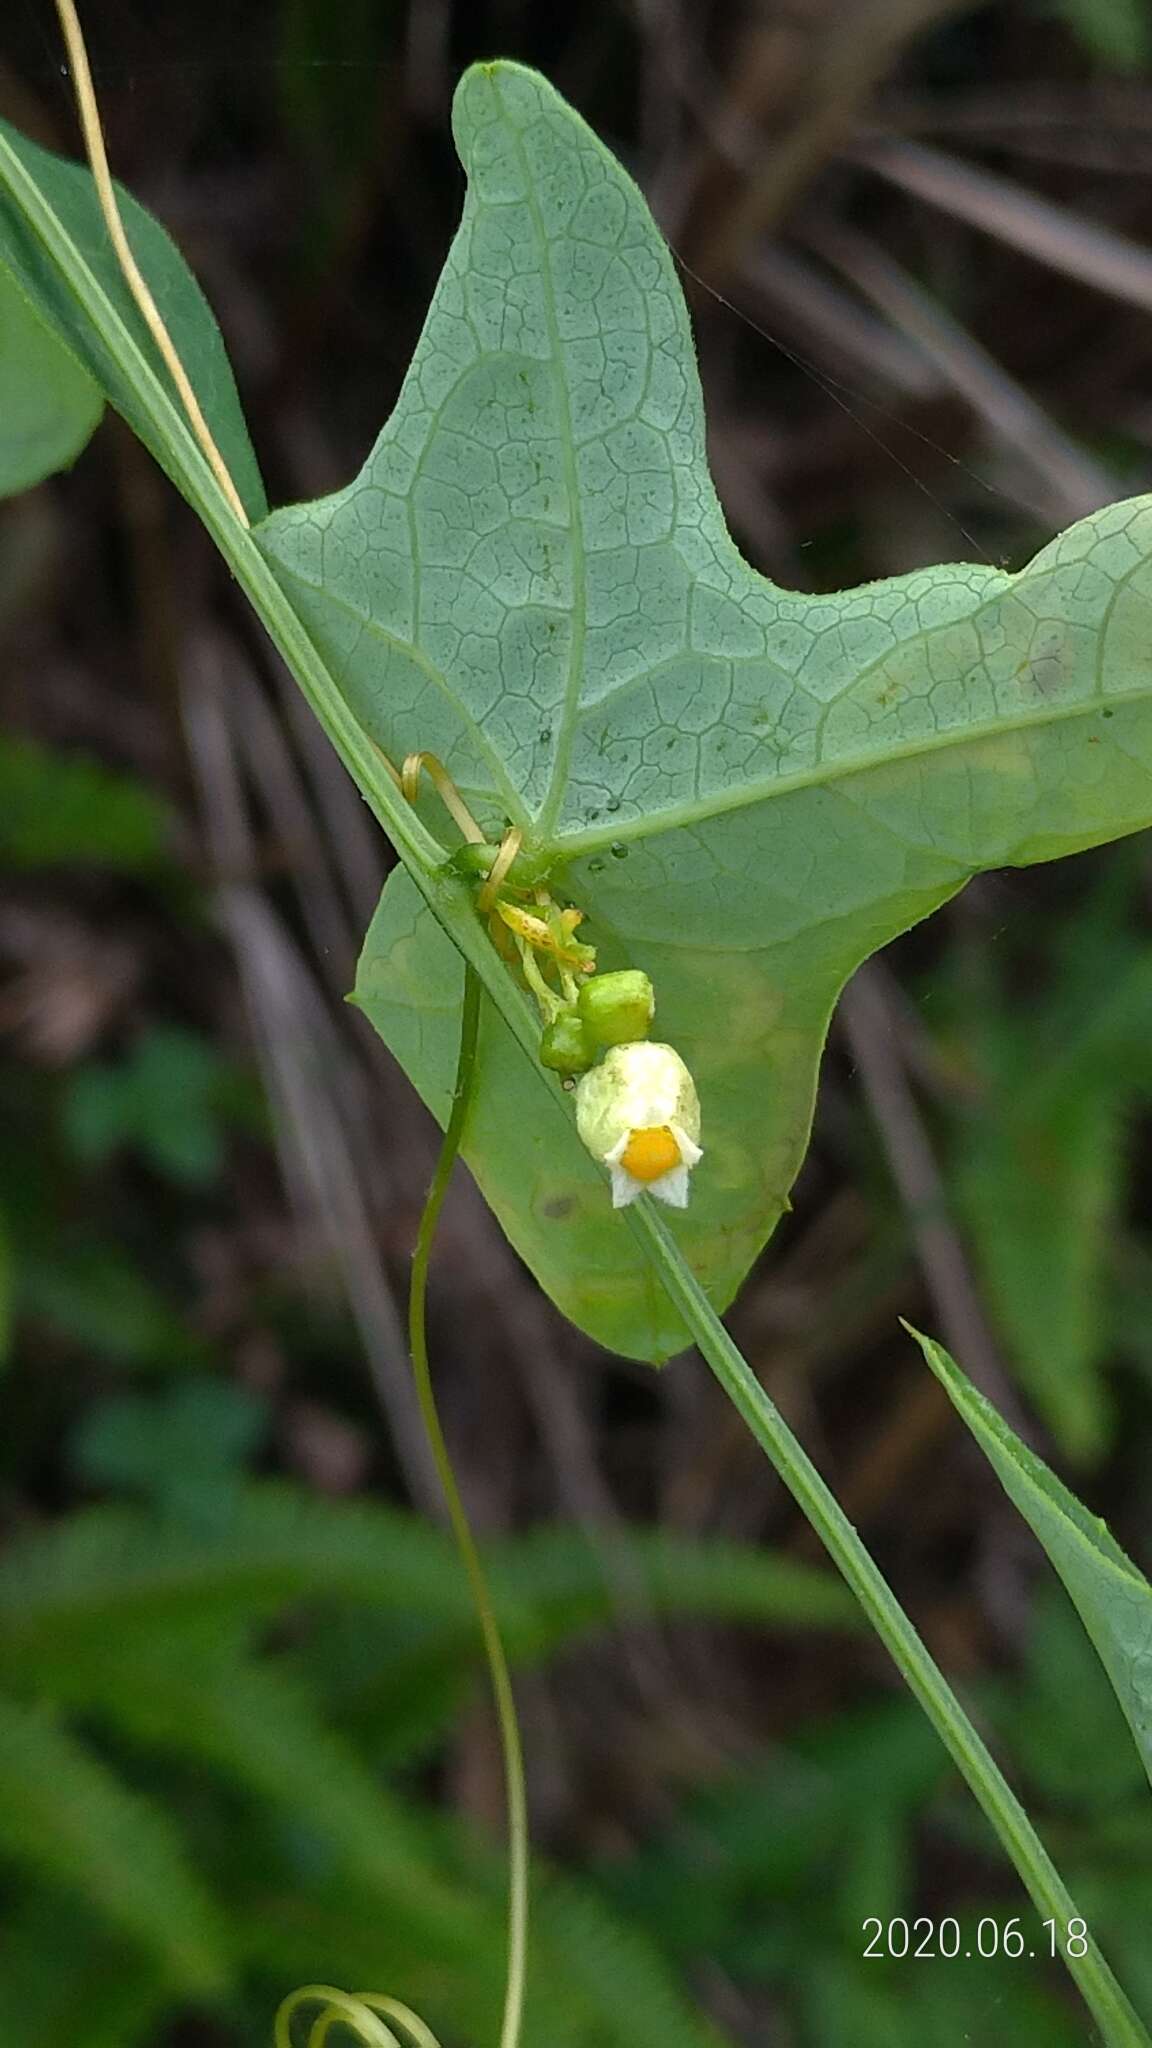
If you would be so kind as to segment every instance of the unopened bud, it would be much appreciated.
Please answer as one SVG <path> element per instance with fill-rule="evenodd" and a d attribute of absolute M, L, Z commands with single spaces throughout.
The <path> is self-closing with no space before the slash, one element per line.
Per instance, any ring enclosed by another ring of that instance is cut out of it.
<path fill-rule="evenodd" d="M 585 1073 L 595 1058 L 595 1049 L 590 1045 L 582 1022 L 574 1009 L 564 1009 L 543 1030 L 540 1045 L 540 1062 L 548 1069 L 570 1076 Z"/>
<path fill-rule="evenodd" d="M 578 1000 L 579 1014 L 592 1043 L 598 1047 L 610 1047 L 647 1038 L 655 1011 L 654 991 L 648 975 L 640 970 L 620 970 L 596 975 L 580 988 Z"/>

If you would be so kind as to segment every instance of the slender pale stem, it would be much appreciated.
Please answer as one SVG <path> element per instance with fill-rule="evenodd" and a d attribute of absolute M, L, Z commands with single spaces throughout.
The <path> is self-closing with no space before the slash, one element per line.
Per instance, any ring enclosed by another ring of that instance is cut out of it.
<path fill-rule="evenodd" d="M 416 802 L 421 772 L 426 773 L 466 841 L 475 844 L 484 844 L 484 834 L 464 802 L 454 781 L 435 754 L 424 750 L 409 754 L 404 761 L 399 779 L 399 787 L 409 802 Z"/>
<path fill-rule="evenodd" d="M 626 1212 L 639 1240 L 715 1376 L 813 1526 L 953 1758 L 1015 1866 L 1042 1919 L 1053 1919 L 1064 1958 L 1109 2048 L 1152 2048 L 1151 2038 L 1093 1940 L 1085 1933 L 1085 1954 L 1070 1953 L 1066 1939 L 1069 1921 L 1084 1921 L 1029 1818 L 843 1510 L 720 1321 L 652 1202 L 645 1200 Z"/>
<path fill-rule="evenodd" d="M 110 171 L 84 39 L 73 0 L 55 0 L 69 59 L 83 136 L 101 210 L 120 269 L 170 375 L 192 431 L 239 523 L 247 528 L 248 517 L 230 473 L 209 428 L 189 378 L 150 289 L 137 264 L 124 227 Z"/>
<path fill-rule="evenodd" d="M 479 1621 L 498 1721 L 505 1771 L 509 1857 L 508 1966 L 500 2048 L 517 2048 L 524 2001 L 528 1912 L 528 1832 L 523 1754 L 509 1671 L 489 1589 L 444 1438 L 433 1387 L 427 1349 L 426 1312 L 428 1266 L 437 1222 L 466 1123 L 478 1040 L 481 985 L 474 971 L 466 965 L 457 1074 L 450 1116 L 420 1223 L 410 1282 L 409 1307 L 410 1344 L 419 1403 L 444 1495 L 455 1540 L 468 1578 Z"/>

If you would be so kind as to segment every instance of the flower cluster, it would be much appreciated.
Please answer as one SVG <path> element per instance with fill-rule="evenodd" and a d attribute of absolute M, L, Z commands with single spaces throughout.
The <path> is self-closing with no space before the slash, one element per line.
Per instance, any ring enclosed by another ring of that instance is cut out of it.
<path fill-rule="evenodd" d="M 671 1046 L 649 1040 L 656 1004 L 651 979 L 635 968 L 597 974 L 595 949 L 575 936 L 584 916 L 576 906 L 561 907 L 552 897 L 547 870 L 511 829 L 499 846 L 476 837 L 457 850 L 451 865 L 478 885 L 477 905 L 487 916 L 490 935 L 504 958 L 517 963 L 543 1018 L 540 1061 L 575 1090 L 577 1131 L 585 1147 L 609 1173 L 614 1207 L 626 1207 L 645 1190 L 672 1207 L 687 1207 L 691 1173 L 701 1158 L 699 1102 L 694 1082 L 682 1058 Z"/>

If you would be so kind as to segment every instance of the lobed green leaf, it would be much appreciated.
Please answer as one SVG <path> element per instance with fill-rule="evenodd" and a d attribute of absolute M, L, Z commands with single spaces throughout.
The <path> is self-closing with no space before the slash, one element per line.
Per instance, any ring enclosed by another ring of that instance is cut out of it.
<path fill-rule="evenodd" d="M 458 90 L 454 124 L 469 180 L 464 215 L 399 402 L 357 480 L 329 499 L 275 513 L 248 536 L 223 517 L 111 254 L 88 175 L 0 129 L 0 267 L 124 413 L 200 509 L 410 863 L 387 887 L 362 960 L 356 993 L 438 1116 L 447 1112 L 464 950 L 478 965 L 492 999 L 476 1113 L 464 1152 L 513 1241 L 567 1314 L 616 1349 L 659 1360 L 687 1334 L 575 1136 L 568 1098 L 532 1057 L 530 1012 L 471 921 L 462 884 L 430 867 L 444 815 L 426 796 L 420 824 L 394 799 L 375 752 L 437 751 L 493 837 L 511 820 L 583 908 L 603 966 L 642 966 L 657 986 L 657 1029 L 689 1059 L 703 1097 L 705 1161 L 675 1235 L 714 1304 L 724 1306 L 782 1212 L 806 1145 L 822 1044 L 836 996 L 857 963 L 989 866 L 1051 859 L 1152 822 L 1151 505 L 1143 499 L 1108 508 L 1064 533 L 1020 573 L 957 564 L 818 598 L 780 590 L 745 564 L 730 539 L 707 471 L 701 399 L 686 311 L 670 258 L 637 190 L 607 150 L 540 77 L 511 63 L 469 71 Z M 264 502 L 220 339 L 200 293 L 164 233 L 126 199 L 128 229 L 247 504 Z"/>
<path fill-rule="evenodd" d="M 727 532 L 706 466 L 702 404 L 687 315 L 670 256 L 634 184 L 570 108 L 535 73 L 498 63 L 473 68 L 458 87 L 454 128 L 469 180 L 464 213 L 397 406 L 356 480 L 330 498 L 273 514 L 256 536 L 362 727 L 394 758 L 424 747 L 443 757 L 491 837 L 510 821 L 553 860 L 606 964 L 644 967 L 657 988 L 657 1033 L 678 1045 L 696 1074 L 704 1110 L 705 1162 L 675 1235 L 716 1305 L 726 1303 L 782 1211 L 807 1142 L 819 1056 L 834 1000 L 857 963 L 990 866 L 1052 859 L 1152 822 L 1152 503 L 1118 504 L 1067 531 L 1016 576 L 988 566 L 951 565 L 820 598 L 779 590 L 744 563 Z M 467 1158 L 510 1236 L 567 1314 L 617 1350 L 660 1359 L 685 1339 L 574 1135 L 568 1101 L 490 1015 Z M 365 947 L 356 995 L 441 1120 L 450 1094 L 462 966 L 409 881 L 391 879 Z"/>

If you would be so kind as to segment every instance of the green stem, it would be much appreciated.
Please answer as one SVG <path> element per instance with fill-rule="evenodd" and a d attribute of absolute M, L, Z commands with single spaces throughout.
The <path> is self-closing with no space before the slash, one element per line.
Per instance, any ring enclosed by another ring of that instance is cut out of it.
<path fill-rule="evenodd" d="M 823 1542 L 967 1782 L 1015 1866 L 1042 1919 L 1054 1919 L 1065 1960 L 1109 2048 L 1149 2048 L 1152 2040 L 1090 1935 L 1083 1956 L 1067 1953 L 1067 1923 L 1083 1918 L 1020 1803 L 836 1499 L 720 1321 L 651 1201 L 642 1201 L 628 1212 L 639 1240 L 716 1377 Z"/>
<path fill-rule="evenodd" d="M 517 2048 L 523 2011 L 528 1911 L 528 1832 L 522 1747 L 508 1667 L 486 1579 L 446 1445 L 434 1393 L 427 1350 L 426 1311 L 428 1266 L 437 1223 L 466 1122 L 476 1061 L 481 985 L 472 968 L 466 966 L 457 1073 L 450 1115 L 420 1223 L 412 1269 L 409 1298 L 409 1330 L 412 1359 L 419 1402 L 455 1538 L 476 1607 L 498 1720 L 505 1770 L 509 1856 L 508 1963 L 500 2048 Z"/>

